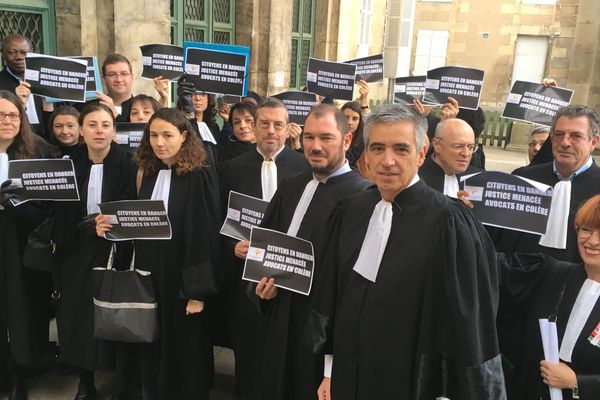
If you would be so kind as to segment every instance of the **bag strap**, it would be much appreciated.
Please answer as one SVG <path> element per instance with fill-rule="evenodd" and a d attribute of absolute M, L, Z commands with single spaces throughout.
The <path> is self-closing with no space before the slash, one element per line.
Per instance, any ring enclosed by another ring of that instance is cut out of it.
<path fill-rule="evenodd" d="M 107 262 L 106 269 L 107 270 L 113 269 L 112 268 L 113 266 L 114 256 L 116 249 L 116 245 L 113 241 L 113 243 L 111 243 L 111 248 Z"/>
<path fill-rule="evenodd" d="M 144 172 L 144 170 L 140 168 L 138 168 L 136 176 L 136 193 L 139 194 L 143 178 Z"/>

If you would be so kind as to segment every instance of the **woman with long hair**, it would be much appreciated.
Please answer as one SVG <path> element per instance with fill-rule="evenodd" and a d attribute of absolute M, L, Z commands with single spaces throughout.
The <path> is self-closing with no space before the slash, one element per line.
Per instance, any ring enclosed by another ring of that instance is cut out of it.
<path fill-rule="evenodd" d="M 31 231 L 47 218 L 50 210 L 47 203 L 32 201 L 14 207 L 10 200 L 11 196 L 8 179 L 8 161 L 47 158 L 53 158 L 58 155 L 55 149 L 32 131 L 24 108 L 20 100 L 11 92 L 0 89 L 0 182 L 2 186 L 0 193 L 0 258 L 2 266 L 0 270 L 0 381 L 6 381 L 7 370 L 11 370 L 12 386 L 11 399 L 27 399 L 26 376 L 26 366 L 40 363 L 48 348 L 48 326 L 51 313 L 50 295 L 52 290 L 52 283 L 49 273 L 24 268 L 21 257 Z"/>
<path fill-rule="evenodd" d="M 219 208 L 218 189 L 214 167 L 207 162 L 207 152 L 182 111 L 164 107 L 153 115 L 146 128 L 136 156 L 138 164 L 139 199 L 163 200 L 171 224 L 172 238 L 168 240 L 135 241 L 136 266 L 152 273 L 158 304 L 160 324 L 160 336 L 157 343 L 140 346 L 142 392 L 145 399 L 207 399 L 212 377 L 212 349 L 204 312 L 206 301 L 217 292 L 216 264 L 219 260 L 218 232 L 219 228 Z M 96 220 L 97 235 L 102 235 L 111 227 L 104 216 L 100 215 Z"/>
<path fill-rule="evenodd" d="M 360 103 L 354 102 L 348 102 L 343 105 L 341 109 L 345 115 L 348 122 L 350 133 L 353 135 L 351 144 L 349 148 L 346 152 L 346 157 L 348 160 L 351 167 L 356 169 L 356 163 L 364 151 L 364 145 L 363 132 L 364 120 Z"/>

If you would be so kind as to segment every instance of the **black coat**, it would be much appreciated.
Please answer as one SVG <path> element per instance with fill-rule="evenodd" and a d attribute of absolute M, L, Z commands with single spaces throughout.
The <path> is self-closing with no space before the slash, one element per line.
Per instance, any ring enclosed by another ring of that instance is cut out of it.
<path fill-rule="evenodd" d="M 86 144 L 82 146 L 72 155 L 80 197 L 79 202 L 62 202 L 55 205 L 55 225 L 54 240 L 57 245 L 57 253 L 59 268 L 59 286 L 61 297 L 57 313 L 57 324 L 61 350 L 61 358 L 71 365 L 89 370 L 112 368 L 106 343 L 93 338 L 94 322 L 93 300 L 94 292 L 94 280 L 93 267 L 105 267 L 110 249 L 110 242 L 93 234 L 86 237 L 78 231 L 77 225 L 87 213 L 87 191 L 91 168 L 93 164 L 89 159 Z M 135 166 L 119 145 L 113 142 L 107 155 L 103 161 L 103 174 L 101 198 L 102 202 L 135 199 Z M 114 267 L 128 266 L 126 256 L 121 256 L 126 250 L 125 244 L 117 246 L 118 260 Z"/>
<path fill-rule="evenodd" d="M 444 184 L 445 174 L 443 170 L 434 160 L 429 157 L 427 157 L 418 172 L 420 178 L 431 187 L 436 190 L 443 193 L 444 189 Z M 464 182 L 460 181 L 459 177 L 483 171 L 480 169 L 469 165 L 464 173 L 456 174 L 459 184 L 461 190 L 464 186 Z"/>
<path fill-rule="evenodd" d="M 214 171 L 207 167 L 180 176 L 172 172 L 168 206 L 168 214 L 172 229 L 172 238 L 168 240 L 136 240 L 136 267 L 151 272 L 157 296 L 160 321 L 159 353 L 157 357 L 159 398 L 164 399 L 207 399 L 212 377 L 212 352 L 205 312 L 189 316 L 184 315 L 188 299 L 205 301 L 205 308 L 211 307 L 207 301 L 217 292 L 216 268 L 220 268 L 218 235 L 219 223 L 219 211 L 218 188 Z M 139 195 L 139 199 L 150 199 L 158 174 L 144 175 Z"/>
<path fill-rule="evenodd" d="M 375 188 L 342 201 L 328 236 L 332 238 L 313 299 L 313 308 L 306 327 L 306 336 L 314 352 L 334 355 L 331 383 L 332 398 L 345 400 L 388 399 L 430 400 L 440 396 L 464 400 L 505 400 L 504 383 L 496 335 L 495 319 L 498 300 L 498 279 L 493 246 L 483 227 L 460 201 L 451 199 L 432 189 L 421 181 L 400 192 L 393 202 L 392 228 L 375 283 L 371 282 L 353 270 L 361 248 L 374 207 L 382 198 Z"/>

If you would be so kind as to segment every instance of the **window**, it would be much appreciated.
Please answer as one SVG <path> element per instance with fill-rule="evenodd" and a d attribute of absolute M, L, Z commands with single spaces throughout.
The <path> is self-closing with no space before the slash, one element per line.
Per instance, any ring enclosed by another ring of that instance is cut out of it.
<path fill-rule="evenodd" d="M 171 0 L 171 10 L 172 14 L 171 23 L 171 39 L 173 44 L 182 45 L 184 41 L 211 42 L 209 43 L 231 44 L 235 44 L 235 0 Z"/>
<path fill-rule="evenodd" d="M 371 24 L 372 4 L 372 0 L 361 0 L 360 19 L 360 31 L 359 44 L 357 53 L 357 57 L 365 57 L 369 55 L 369 44 Z"/>
<path fill-rule="evenodd" d="M 448 31 L 419 30 L 417 36 L 417 43 L 415 53 L 415 58 L 414 62 L 413 75 L 425 75 L 428 70 L 444 66 L 446 62 L 446 55 L 448 39 Z"/>
<path fill-rule="evenodd" d="M 10 34 L 17 33 L 21 34 L 31 39 L 33 51 L 46 54 L 56 54 L 54 7 L 54 0 L 15 0 L 7 2 L 0 2 L 0 38 L 4 38 Z"/>
<path fill-rule="evenodd" d="M 312 56 L 314 43 L 314 25 L 316 0 L 293 0 L 292 33 L 290 87 L 301 88 L 306 84 L 306 72 L 309 58 Z"/>

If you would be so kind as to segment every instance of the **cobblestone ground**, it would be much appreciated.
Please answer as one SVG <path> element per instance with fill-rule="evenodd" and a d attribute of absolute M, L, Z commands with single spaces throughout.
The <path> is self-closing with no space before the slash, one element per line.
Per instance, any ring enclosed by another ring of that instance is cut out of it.
<path fill-rule="evenodd" d="M 72 375 L 62 375 L 57 370 L 53 370 L 30 380 L 30 400 L 72 400 L 76 391 L 77 379 Z M 215 348 L 215 387 L 211 393 L 211 400 L 235 400 L 233 375 L 234 367 L 233 354 L 229 349 Z M 501 149 L 486 146 L 485 149 L 487 169 L 508 172 L 526 164 L 526 153 L 509 152 Z M 109 400 L 112 393 L 111 381 L 112 373 L 100 372 L 97 376 L 96 381 L 98 392 L 97 400 Z M 3 393 L 2 399 L 7 399 L 7 395 Z"/>

